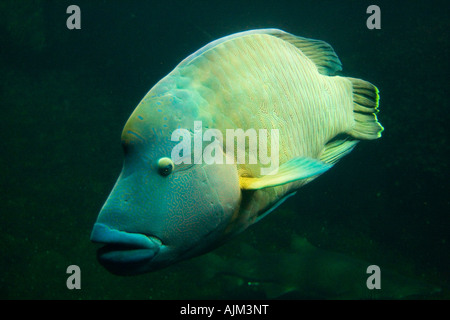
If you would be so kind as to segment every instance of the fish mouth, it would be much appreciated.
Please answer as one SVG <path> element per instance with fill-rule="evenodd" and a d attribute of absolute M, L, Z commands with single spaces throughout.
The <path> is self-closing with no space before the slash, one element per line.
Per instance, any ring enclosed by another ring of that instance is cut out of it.
<path fill-rule="evenodd" d="M 139 272 L 156 257 L 163 245 L 162 241 L 154 236 L 136 233 L 131 233 L 110 228 L 102 223 L 95 223 L 91 235 L 91 241 L 97 243 L 106 244 L 97 251 L 97 257 L 101 265 L 102 265 L 112 273 L 121 275 L 141 273 Z"/>

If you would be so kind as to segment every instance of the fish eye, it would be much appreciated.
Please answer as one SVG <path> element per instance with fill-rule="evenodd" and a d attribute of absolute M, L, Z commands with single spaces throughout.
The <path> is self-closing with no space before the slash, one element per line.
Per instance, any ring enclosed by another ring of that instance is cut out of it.
<path fill-rule="evenodd" d="M 173 169 L 174 169 L 174 165 L 173 161 L 169 158 L 165 157 L 158 159 L 158 165 L 157 163 L 158 169 L 158 171 L 160 175 L 165 177 L 172 173 Z"/>

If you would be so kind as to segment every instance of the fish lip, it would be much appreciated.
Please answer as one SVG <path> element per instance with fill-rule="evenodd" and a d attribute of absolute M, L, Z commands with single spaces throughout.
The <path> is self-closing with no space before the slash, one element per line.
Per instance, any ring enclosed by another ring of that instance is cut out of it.
<path fill-rule="evenodd" d="M 146 263 L 152 260 L 157 254 L 159 250 L 136 248 L 125 247 L 114 245 L 106 245 L 97 250 L 97 257 L 100 263 L 108 269 L 121 269 L 125 267 L 129 268 L 135 265 Z"/>
<path fill-rule="evenodd" d="M 110 228 L 106 225 L 101 223 L 95 223 L 91 235 L 91 241 L 95 243 L 100 243 L 105 245 L 97 251 L 98 260 L 106 267 L 109 265 L 117 265 L 141 263 L 150 261 L 159 253 L 160 249 L 163 245 L 161 240 L 154 236 L 136 233 L 131 233 Z"/>

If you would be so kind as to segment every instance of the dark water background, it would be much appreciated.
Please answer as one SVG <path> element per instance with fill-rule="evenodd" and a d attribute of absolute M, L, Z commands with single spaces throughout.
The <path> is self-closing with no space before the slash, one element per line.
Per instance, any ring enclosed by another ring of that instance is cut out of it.
<path fill-rule="evenodd" d="M 190 298 L 265 297 L 255 288 L 227 292 L 223 282 L 203 282 L 206 276 L 196 266 L 202 263 L 201 257 L 153 273 L 135 277 L 120 277 L 109 274 L 95 259 L 96 246 L 88 241 L 92 226 L 121 169 L 122 157 L 120 134 L 126 120 L 145 93 L 185 57 L 212 40 L 236 32 L 254 28 L 275 27 L 301 36 L 324 40 L 332 45 L 343 63 L 343 75 L 362 78 L 377 85 L 381 94 L 379 121 L 387 128 L 381 140 L 362 143 L 332 170 L 302 189 L 277 211 L 214 252 L 224 257 L 232 256 L 240 243 L 248 243 L 262 251 L 282 251 L 289 246 L 292 233 L 307 237 L 316 246 L 385 266 L 402 274 L 446 287 L 450 286 L 449 153 L 448 75 L 449 71 L 449 1 L 123 1 L 24 1 L 2 0 L 0 4 L 0 92 L 1 96 L 0 219 L 0 299 L 181 299 Z M 81 7 L 82 29 L 70 31 L 66 28 L 66 9 L 72 3 Z M 82 274 L 82 290 L 66 289 L 66 267 L 73 264 L 80 266 Z M 372 3 L 381 7 L 381 30 L 368 30 L 366 9 Z"/>

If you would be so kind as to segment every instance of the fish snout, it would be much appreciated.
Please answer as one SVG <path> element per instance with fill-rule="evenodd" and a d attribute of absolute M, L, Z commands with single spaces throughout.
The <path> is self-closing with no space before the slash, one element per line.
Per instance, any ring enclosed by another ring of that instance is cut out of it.
<path fill-rule="evenodd" d="M 97 243 L 106 244 L 97 251 L 97 257 L 100 263 L 107 269 L 113 273 L 118 274 L 131 274 L 140 273 L 140 269 L 150 262 L 159 252 L 163 245 L 161 241 L 157 237 L 136 233 L 131 233 L 110 228 L 106 225 L 101 223 L 95 223 L 91 235 L 91 241 Z"/>

